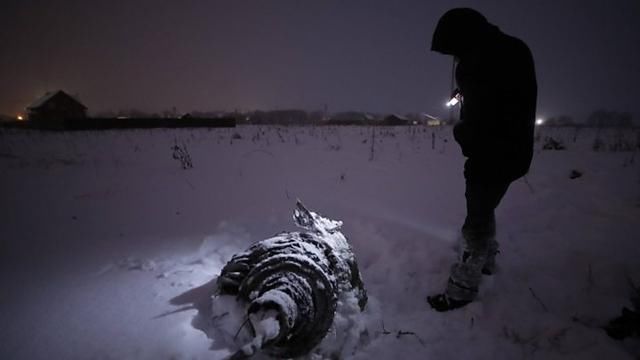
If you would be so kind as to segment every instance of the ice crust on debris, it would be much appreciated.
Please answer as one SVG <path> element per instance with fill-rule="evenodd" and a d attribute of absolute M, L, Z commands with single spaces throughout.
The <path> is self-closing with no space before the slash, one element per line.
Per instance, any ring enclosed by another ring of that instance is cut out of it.
<path fill-rule="evenodd" d="M 290 327 L 294 325 L 290 321 L 298 316 L 298 310 L 297 305 L 287 293 L 279 290 L 274 289 L 266 292 L 253 302 L 263 309 L 263 304 L 275 304 L 277 307 L 277 311 L 271 309 L 269 312 L 276 314 L 282 313 L 283 318 L 289 321 L 286 325 Z M 250 319 L 257 314 L 263 311 L 259 311 L 249 315 Z"/>
<path fill-rule="evenodd" d="M 218 280 L 220 294 L 235 296 L 242 302 L 247 304 L 246 308 L 249 318 L 268 311 L 275 312 L 278 323 L 278 334 L 266 341 L 257 339 L 261 335 L 253 328 L 253 339 L 241 348 L 243 352 L 252 354 L 259 349 L 266 354 L 277 357 L 295 357 L 307 354 L 322 341 L 333 325 L 337 308 L 341 303 L 338 299 L 353 298 L 360 312 L 365 308 L 367 297 L 354 254 L 345 237 L 339 230 L 343 222 L 328 219 L 308 210 L 298 200 L 293 217 L 296 224 L 308 232 L 285 232 L 253 244 L 248 250 L 234 256 L 222 270 Z"/>
<path fill-rule="evenodd" d="M 278 314 L 276 311 L 270 310 L 270 311 L 251 314 L 249 316 L 250 321 L 255 335 L 252 341 L 243 346 L 241 349 L 245 355 L 250 356 L 263 347 L 263 345 L 276 338 L 280 335 L 280 326 L 277 318 Z"/>

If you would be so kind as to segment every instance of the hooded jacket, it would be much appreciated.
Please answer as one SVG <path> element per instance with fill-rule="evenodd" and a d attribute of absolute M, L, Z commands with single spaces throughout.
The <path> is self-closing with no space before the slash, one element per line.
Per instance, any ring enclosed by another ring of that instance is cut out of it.
<path fill-rule="evenodd" d="M 531 162 L 533 151 L 533 139 L 537 94 L 537 86 L 533 58 L 527 45 L 519 39 L 505 34 L 497 27 L 488 22 L 484 16 L 472 9 L 462 8 L 450 10 L 443 15 L 434 31 L 431 50 L 456 57 L 459 61 L 455 71 L 456 81 L 463 99 L 459 122 L 454 128 L 454 136 L 468 160 L 465 165 L 465 178 L 470 179 L 494 179 L 512 181 L 526 174 Z"/>

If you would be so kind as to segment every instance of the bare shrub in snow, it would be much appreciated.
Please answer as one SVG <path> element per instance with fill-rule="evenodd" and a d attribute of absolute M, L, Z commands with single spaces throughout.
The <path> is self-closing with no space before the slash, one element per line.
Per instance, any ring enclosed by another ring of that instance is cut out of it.
<path fill-rule="evenodd" d="M 572 169 L 569 175 L 570 180 L 571 179 L 575 179 L 580 177 L 584 174 L 582 172 L 575 169 Z"/>
<path fill-rule="evenodd" d="M 604 142 L 602 140 L 599 136 L 597 136 L 592 146 L 593 151 L 597 151 L 596 152 L 604 150 L 605 146 Z"/>
<path fill-rule="evenodd" d="M 636 144 L 633 144 L 633 142 L 625 137 L 623 132 L 619 131 L 614 136 L 613 143 L 609 144 L 609 150 L 614 152 L 621 151 L 634 151 L 636 147 Z"/>
<path fill-rule="evenodd" d="M 193 165 L 191 157 L 187 147 L 185 143 L 179 145 L 176 138 L 174 141 L 174 145 L 170 148 L 173 150 L 172 158 L 180 162 L 182 169 L 188 169 L 193 168 Z"/>
<path fill-rule="evenodd" d="M 371 145 L 370 152 L 369 161 L 373 161 L 375 156 L 375 136 L 376 134 L 375 127 L 371 127 L 372 133 L 371 141 Z"/>
<path fill-rule="evenodd" d="M 566 148 L 562 142 L 561 140 L 557 140 L 550 136 L 545 138 L 543 147 L 541 148 L 544 150 L 565 150 Z"/>

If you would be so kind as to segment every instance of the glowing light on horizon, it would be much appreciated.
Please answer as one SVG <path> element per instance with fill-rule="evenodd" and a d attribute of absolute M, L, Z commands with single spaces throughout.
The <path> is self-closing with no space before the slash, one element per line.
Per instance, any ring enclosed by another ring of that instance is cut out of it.
<path fill-rule="evenodd" d="M 544 124 L 544 119 L 540 118 L 539 118 L 537 119 L 536 119 L 535 123 L 538 127 L 539 126 Z"/>
<path fill-rule="evenodd" d="M 22 115 L 17 115 L 17 120 L 21 121 L 25 119 L 24 118 Z"/>

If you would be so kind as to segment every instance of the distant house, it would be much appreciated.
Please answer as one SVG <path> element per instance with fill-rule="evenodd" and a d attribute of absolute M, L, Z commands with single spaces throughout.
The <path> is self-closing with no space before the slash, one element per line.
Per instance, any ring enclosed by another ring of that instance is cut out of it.
<path fill-rule="evenodd" d="M 439 126 L 446 125 L 447 122 L 435 116 L 430 115 L 425 113 L 424 113 L 422 114 L 421 115 L 422 123 L 427 125 L 430 126 Z"/>
<path fill-rule="evenodd" d="M 52 120 L 80 119 L 86 118 L 87 107 L 71 96 L 60 90 L 53 92 L 49 92 L 27 107 L 28 115 L 29 120 L 33 121 Z"/>
<path fill-rule="evenodd" d="M 384 118 L 383 124 L 386 125 L 390 126 L 409 125 L 411 124 L 411 121 L 406 117 L 399 115 L 395 114 L 391 114 Z"/>
<path fill-rule="evenodd" d="M 337 113 L 332 115 L 327 122 L 327 124 L 332 125 L 363 125 L 374 124 L 377 120 L 375 116 L 371 114 L 363 112 L 353 111 L 348 111 Z"/>
<path fill-rule="evenodd" d="M 293 125 L 301 125 L 310 123 L 309 116 L 306 111 L 293 109 L 289 110 L 258 111 L 256 111 L 250 114 L 246 117 L 247 122 L 254 124 L 270 124 Z"/>

